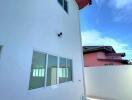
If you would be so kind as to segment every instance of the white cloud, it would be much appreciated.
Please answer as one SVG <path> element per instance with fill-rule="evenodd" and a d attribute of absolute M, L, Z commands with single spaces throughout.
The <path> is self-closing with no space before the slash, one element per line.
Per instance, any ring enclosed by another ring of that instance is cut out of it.
<path fill-rule="evenodd" d="M 95 1 L 98 6 L 102 6 L 102 4 L 103 4 L 105 0 L 95 0 Z"/>
<path fill-rule="evenodd" d="M 117 8 L 118 9 L 124 8 L 126 6 L 132 4 L 132 0 L 106 0 L 108 1 L 104 0 L 95 0 L 96 4 L 99 5 L 104 6 L 102 5 L 104 2 L 110 4 L 108 5 L 113 6 Z"/>
<path fill-rule="evenodd" d="M 115 7 L 119 9 L 122 8 L 123 8 L 128 5 L 132 3 L 132 0 L 111 0 L 112 4 L 113 2 L 113 5 L 117 6 Z"/>
<path fill-rule="evenodd" d="M 115 22 L 128 23 L 132 23 L 132 12 L 131 14 L 132 10 L 132 5 L 131 7 L 132 3 L 132 0 L 107 0 L 107 3 L 106 0 L 95 0 L 97 5 L 101 8 L 102 6 L 108 4 L 111 9 L 112 9 L 113 13 L 113 21 Z"/>
<path fill-rule="evenodd" d="M 132 6 L 130 5 L 128 5 L 124 7 L 116 10 L 114 13 L 114 21 L 117 22 L 128 23 L 132 23 L 132 12 L 131 14 L 132 10 Z"/>
<path fill-rule="evenodd" d="M 131 56 L 132 58 L 132 48 L 129 48 L 129 45 L 125 43 L 121 42 L 118 40 L 113 38 L 107 37 L 103 37 L 101 34 L 101 32 L 95 30 L 92 30 L 88 31 L 82 32 L 82 45 L 85 46 L 112 46 L 116 51 L 117 52 L 125 52 L 126 53 L 126 57 L 129 59 L 132 59 Z"/>
<path fill-rule="evenodd" d="M 131 14 L 132 10 L 132 5 L 131 7 L 132 3 L 132 0 L 110 0 L 109 3 L 110 6 L 113 10 L 114 8 L 113 12 L 114 16 L 113 20 L 116 22 L 128 23 L 132 23 L 132 12 Z"/>

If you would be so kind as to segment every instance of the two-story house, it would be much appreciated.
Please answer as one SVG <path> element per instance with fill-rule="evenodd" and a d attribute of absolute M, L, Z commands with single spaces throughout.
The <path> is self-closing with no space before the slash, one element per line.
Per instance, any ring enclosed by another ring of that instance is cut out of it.
<path fill-rule="evenodd" d="M 79 23 L 79 9 L 81 9 L 87 5 L 91 4 L 91 0 L 0 0 L 0 100 L 81 100 L 82 96 L 84 96 L 84 91 L 83 72 L 82 67 L 83 69 L 82 49 L 81 42 L 81 37 Z"/>

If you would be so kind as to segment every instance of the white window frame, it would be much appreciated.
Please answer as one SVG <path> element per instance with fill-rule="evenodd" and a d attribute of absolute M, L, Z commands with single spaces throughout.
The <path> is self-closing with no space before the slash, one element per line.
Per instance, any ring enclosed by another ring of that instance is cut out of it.
<path fill-rule="evenodd" d="M 47 76 L 44 76 L 44 86 L 42 87 L 40 87 L 32 89 L 29 88 L 30 84 L 30 80 L 31 76 L 32 65 L 33 61 L 31 61 L 30 69 L 30 73 L 29 76 L 30 74 L 29 79 L 29 84 L 28 89 L 29 91 L 41 88 L 45 87 L 45 77 Z M 46 60 L 47 62 L 47 53 L 43 52 L 39 50 L 34 49 L 32 53 L 32 58 L 30 59 L 33 59 L 33 56 L 34 52 L 39 52 L 37 53 L 45 54 L 46 56 Z M 46 61 L 45 63 L 45 69 L 44 73 L 47 73 L 46 72 Z M 45 75 L 46 74 L 44 74 L 44 75 Z"/>
<path fill-rule="evenodd" d="M 49 87 L 53 86 L 58 85 L 58 58 L 59 56 L 52 54 L 47 53 L 46 66 L 46 73 L 45 71 L 46 77 L 45 76 L 46 80 L 44 81 L 46 81 L 45 88 L 48 87 Z M 57 71 L 56 75 L 57 73 L 56 77 L 57 75 L 56 80 L 56 84 L 48 86 L 47 85 L 47 72 L 48 66 L 48 62 L 49 58 L 48 60 L 49 55 L 54 56 L 58 57 L 57 58 L 57 69 L 56 73 Z"/>
<path fill-rule="evenodd" d="M 46 54 L 45 77 L 44 77 L 44 86 L 43 87 L 40 87 L 40 88 L 43 88 L 44 87 L 44 88 L 47 88 L 48 87 L 56 86 L 56 85 L 64 84 L 68 82 L 73 82 L 73 59 L 67 58 L 65 57 L 58 56 L 54 54 L 51 54 L 51 53 L 46 53 L 38 50 L 33 50 L 33 53 L 35 51 L 39 53 Z M 65 58 L 66 59 L 66 68 L 67 68 L 67 60 L 72 60 L 72 68 L 71 69 L 72 69 L 72 80 L 69 81 L 67 81 L 63 83 L 59 83 L 59 74 L 58 74 L 59 73 L 59 68 L 60 68 L 60 58 Z M 48 61 L 49 60 L 48 57 L 49 55 L 56 56 L 57 57 L 57 79 L 56 79 L 56 84 L 55 85 L 46 86 L 47 85 L 47 68 L 48 68 Z M 29 77 L 29 82 L 30 82 L 30 77 Z M 35 88 L 35 89 L 39 89 L 39 88 Z M 33 62 L 31 62 L 31 65 Z M 31 90 L 34 90 L 34 89 L 31 89 Z M 30 68 L 31 71 L 31 68 Z M 33 55 L 33 54 L 32 54 Z M 33 57 L 33 56 L 32 56 Z M 30 67 L 31 67 L 31 66 Z M 29 89 L 30 90 L 30 89 Z"/>

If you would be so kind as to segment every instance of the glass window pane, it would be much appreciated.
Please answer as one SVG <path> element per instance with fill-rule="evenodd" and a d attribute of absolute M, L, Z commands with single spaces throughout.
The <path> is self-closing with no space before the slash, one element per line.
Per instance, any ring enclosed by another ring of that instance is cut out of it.
<path fill-rule="evenodd" d="M 65 0 L 64 1 L 64 9 L 68 14 L 68 2 Z"/>
<path fill-rule="evenodd" d="M 33 89 L 42 87 L 46 84 L 44 84 L 45 76 L 44 77 L 45 73 L 46 59 L 46 54 L 41 53 L 34 51 L 33 54 L 32 63 L 31 70 L 30 81 L 29 85 L 29 89 Z"/>
<path fill-rule="evenodd" d="M 59 69 L 59 83 L 61 83 L 66 82 L 68 77 L 67 78 L 68 73 L 68 71 L 67 73 L 68 68 L 66 68 L 66 59 L 64 58 L 60 58 Z"/>
<path fill-rule="evenodd" d="M 46 86 L 49 86 L 57 84 L 57 57 L 56 56 L 48 55 L 48 62 L 47 75 L 47 82 Z"/>
<path fill-rule="evenodd" d="M 58 0 L 59 3 L 62 7 L 63 5 L 63 0 Z"/>
<path fill-rule="evenodd" d="M 67 62 L 68 71 L 67 69 L 68 72 L 68 76 L 67 81 L 72 81 L 72 60 L 68 59 Z"/>

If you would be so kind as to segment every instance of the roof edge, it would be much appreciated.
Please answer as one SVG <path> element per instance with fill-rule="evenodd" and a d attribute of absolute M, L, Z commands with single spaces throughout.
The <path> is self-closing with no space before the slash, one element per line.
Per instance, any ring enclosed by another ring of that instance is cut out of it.
<path fill-rule="evenodd" d="M 77 4 L 79 8 L 79 10 L 82 9 L 88 5 L 91 5 L 92 4 L 92 0 L 74 0 Z"/>

